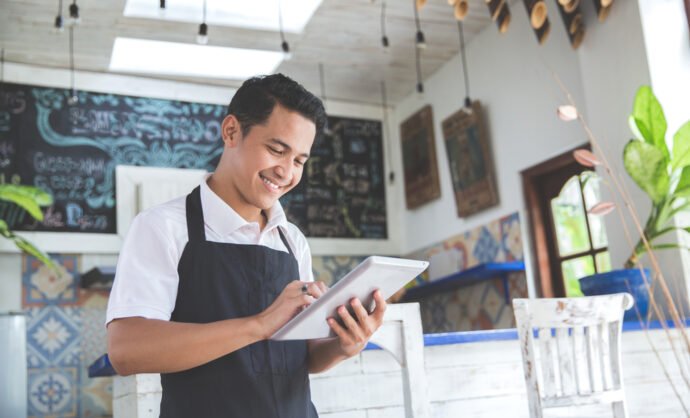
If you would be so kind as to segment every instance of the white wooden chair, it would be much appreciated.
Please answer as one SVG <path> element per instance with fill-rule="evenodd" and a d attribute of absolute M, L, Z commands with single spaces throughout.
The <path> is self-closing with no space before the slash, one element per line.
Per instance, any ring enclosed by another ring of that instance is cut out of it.
<path fill-rule="evenodd" d="M 613 416 L 617 418 L 627 418 L 621 366 L 621 334 L 623 313 L 633 305 L 633 298 L 627 293 L 577 298 L 514 299 L 513 303 L 521 349 L 531 418 L 542 418 L 544 409 L 568 406 L 576 406 L 612 403 Z"/>

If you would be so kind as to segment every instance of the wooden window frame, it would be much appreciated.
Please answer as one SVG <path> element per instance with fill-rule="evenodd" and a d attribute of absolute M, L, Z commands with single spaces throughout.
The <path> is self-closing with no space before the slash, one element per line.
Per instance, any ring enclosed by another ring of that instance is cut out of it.
<path fill-rule="evenodd" d="M 550 216 L 550 207 L 545 207 L 545 203 L 540 194 L 544 180 L 565 184 L 572 174 L 564 174 L 565 168 L 577 163 L 572 155 L 574 151 L 580 149 L 592 150 L 590 144 L 586 143 L 565 152 L 527 169 L 521 171 L 524 197 L 529 220 L 531 235 L 531 249 L 534 256 L 536 289 L 539 296 L 544 297 L 565 297 L 565 281 L 557 279 L 562 275 L 553 274 L 554 269 L 561 269 L 560 262 L 589 254 L 593 256 L 607 250 L 608 246 L 604 249 L 594 249 L 593 245 L 589 250 L 566 256 L 553 255 L 553 247 L 549 241 L 549 235 L 555 237 Z M 587 218 L 587 227 L 589 231 L 589 222 Z M 591 230 L 589 239 L 591 244 Z"/>

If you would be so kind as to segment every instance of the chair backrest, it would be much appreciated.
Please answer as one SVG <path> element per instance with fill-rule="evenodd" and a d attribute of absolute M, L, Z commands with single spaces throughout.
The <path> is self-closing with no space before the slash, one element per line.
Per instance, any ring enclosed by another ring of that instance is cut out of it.
<path fill-rule="evenodd" d="M 542 408 L 601 403 L 616 403 L 623 411 L 624 405 L 621 365 L 620 347 L 623 313 L 633 305 L 633 298 L 627 293 L 576 298 L 514 299 L 513 304 L 520 342 L 531 417 L 542 417 Z"/>

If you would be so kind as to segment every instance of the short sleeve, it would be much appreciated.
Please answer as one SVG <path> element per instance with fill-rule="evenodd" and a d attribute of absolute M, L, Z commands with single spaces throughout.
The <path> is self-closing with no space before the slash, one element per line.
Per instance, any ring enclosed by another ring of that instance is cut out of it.
<path fill-rule="evenodd" d="M 139 316 L 151 319 L 169 320 L 175 304 L 179 279 L 177 266 L 179 259 L 178 251 L 171 233 L 165 233 L 165 225 L 154 212 L 142 212 L 133 220 L 118 259 L 116 273 L 107 308 L 106 323 L 118 318 Z"/>

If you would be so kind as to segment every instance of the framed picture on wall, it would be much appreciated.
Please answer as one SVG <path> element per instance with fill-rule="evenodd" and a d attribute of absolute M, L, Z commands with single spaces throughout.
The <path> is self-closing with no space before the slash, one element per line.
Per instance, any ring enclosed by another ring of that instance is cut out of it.
<path fill-rule="evenodd" d="M 404 174 L 406 203 L 408 209 L 414 209 L 440 197 L 440 187 L 433 126 L 433 118 L 431 106 L 427 105 L 405 120 L 400 127 Z"/>
<path fill-rule="evenodd" d="M 477 100 L 472 103 L 472 112 L 470 113 L 462 109 L 450 116 L 442 122 L 443 133 L 457 208 L 458 217 L 467 217 L 497 204 L 499 200 L 495 178 L 495 174 L 492 155 L 482 118 L 481 105 Z"/>

